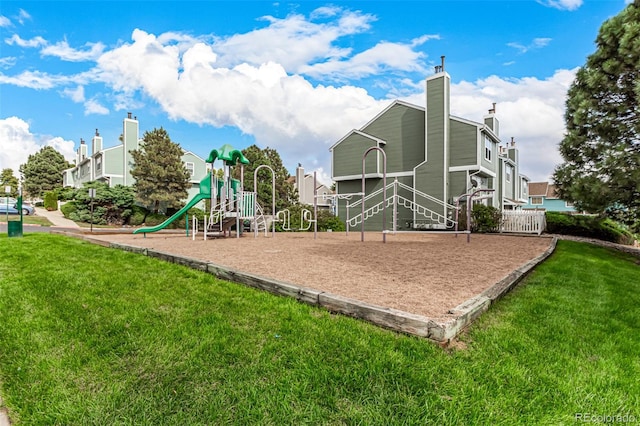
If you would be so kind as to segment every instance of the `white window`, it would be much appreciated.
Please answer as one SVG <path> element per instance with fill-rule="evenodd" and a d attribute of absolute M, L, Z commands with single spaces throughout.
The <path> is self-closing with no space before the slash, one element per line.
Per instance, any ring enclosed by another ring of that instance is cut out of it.
<path fill-rule="evenodd" d="M 523 197 L 527 197 L 528 187 L 528 185 L 526 181 L 522 181 L 522 195 Z"/>
<path fill-rule="evenodd" d="M 511 183 L 513 167 L 509 165 L 506 165 L 505 175 L 506 177 L 506 181 L 507 183 Z"/>
<path fill-rule="evenodd" d="M 534 205 L 542 205 L 543 203 L 543 198 L 541 197 L 531 197 L 531 204 Z"/>
<path fill-rule="evenodd" d="M 572 202 L 566 201 L 565 203 L 565 207 L 570 208 L 570 207 L 574 207 L 574 203 Z"/>
<path fill-rule="evenodd" d="M 96 159 L 96 170 L 99 171 L 101 170 L 102 159 L 101 156 L 98 156 Z"/>
<path fill-rule="evenodd" d="M 195 167 L 193 162 L 185 162 L 185 166 L 190 175 L 190 176 L 194 176 L 195 171 Z"/>
<path fill-rule="evenodd" d="M 489 137 L 485 136 L 485 159 L 490 162 L 491 162 L 492 158 L 493 142 Z"/>

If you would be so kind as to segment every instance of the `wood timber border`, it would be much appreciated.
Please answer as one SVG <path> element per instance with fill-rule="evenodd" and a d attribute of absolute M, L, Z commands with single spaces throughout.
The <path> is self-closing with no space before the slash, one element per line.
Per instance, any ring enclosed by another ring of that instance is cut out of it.
<path fill-rule="evenodd" d="M 168 262 L 186 266 L 190 268 L 202 271 L 221 279 L 245 285 L 281 296 L 290 297 L 302 302 L 327 309 L 328 311 L 365 320 L 379 326 L 395 331 L 426 338 L 445 347 L 494 303 L 518 285 L 529 272 L 553 253 L 557 244 L 557 237 L 552 238 L 549 248 L 537 257 L 522 265 L 479 295 L 469 299 L 447 312 L 454 317 L 444 320 L 438 320 L 390 308 L 370 304 L 354 299 L 233 269 L 210 262 L 165 252 L 121 243 L 109 242 L 78 233 L 54 232 L 75 237 L 99 245 L 152 257 Z"/>

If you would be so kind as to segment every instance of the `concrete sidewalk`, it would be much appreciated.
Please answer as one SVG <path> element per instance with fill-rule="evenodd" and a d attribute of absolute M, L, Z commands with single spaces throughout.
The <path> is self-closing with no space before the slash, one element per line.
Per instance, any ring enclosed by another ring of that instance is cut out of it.
<path fill-rule="evenodd" d="M 77 229 L 81 227 L 73 221 L 66 219 L 60 210 L 49 211 L 42 207 L 36 207 L 36 215 L 47 218 L 53 225 L 54 227 L 73 228 Z"/>
<path fill-rule="evenodd" d="M 5 409 L 3 408 L 3 404 L 1 396 L 0 398 L 0 426 L 10 426 L 11 424 Z"/>

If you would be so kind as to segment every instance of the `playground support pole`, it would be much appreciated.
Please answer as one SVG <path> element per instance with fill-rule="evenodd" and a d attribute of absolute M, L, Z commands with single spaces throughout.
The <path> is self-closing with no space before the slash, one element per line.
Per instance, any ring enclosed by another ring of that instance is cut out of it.
<path fill-rule="evenodd" d="M 315 218 L 314 225 L 314 239 L 318 238 L 317 237 L 317 173 L 318 172 L 314 171 L 314 220 Z"/>
<path fill-rule="evenodd" d="M 349 200 L 347 200 L 346 203 L 346 224 L 346 235 L 348 238 L 349 232 Z"/>
<path fill-rule="evenodd" d="M 265 167 L 271 171 L 272 179 L 272 207 L 271 211 L 272 215 L 272 237 L 275 237 L 275 222 L 276 216 L 275 207 L 275 171 L 269 166 L 264 164 L 257 167 L 254 171 L 254 190 L 257 204 L 257 198 L 258 194 L 257 189 L 257 178 L 258 172 L 261 168 Z M 256 219 L 257 209 L 254 209 L 254 222 L 255 232 L 254 237 L 257 237 L 257 221 Z"/>
<path fill-rule="evenodd" d="M 397 187 L 398 181 L 397 176 L 394 181 L 393 194 L 393 222 L 392 229 L 394 234 L 396 233 L 397 227 Z M 415 197 L 414 195 L 414 199 L 415 201 Z"/>
<path fill-rule="evenodd" d="M 386 153 L 377 145 L 366 150 L 362 158 L 362 197 L 361 202 L 362 206 L 361 211 L 361 242 L 364 242 L 365 198 L 365 161 L 367 156 L 370 152 L 375 150 L 383 154 L 383 190 L 382 213 L 382 225 L 383 243 L 386 243 L 386 186 L 387 162 Z"/>
<path fill-rule="evenodd" d="M 236 238 L 240 237 L 241 230 L 240 221 L 240 216 L 243 212 L 244 208 L 243 204 L 244 182 L 244 167 L 242 163 L 240 163 L 240 191 L 237 191 L 235 195 L 236 199 Z"/>

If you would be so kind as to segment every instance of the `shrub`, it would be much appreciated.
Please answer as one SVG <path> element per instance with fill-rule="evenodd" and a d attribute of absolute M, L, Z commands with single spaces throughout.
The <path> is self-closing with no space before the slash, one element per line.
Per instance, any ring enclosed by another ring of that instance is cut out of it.
<path fill-rule="evenodd" d="M 147 216 L 145 220 L 144 225 L 149 226 L 155 226 L 160 224 L 166 220 L 167 216 L 164 215 L 159 213 L 152 213 L 148 215 Z"/>
<path fill-rule="evenodd" d="M 148 213 L 148 210 L 141 206 L 133 205 L 131 209 L 131 214 L 127 218 L 127 224 L 131 226 L 139 226 L 143 224 Z"/>
<path fill-rule="evenodd" d="M 547 232 L 557 234 L 578 236 L 599 239 L 616 243 L 631 245 L 634 241 L 634 237 L 632 233 L 616 222 L 610 219 L 599 216 L 578 215 L 574 215 L 558 212 L 546 212 Z"/>
<path fill-rule="evenodd" d="M 318 224 L 318 231 L 324 231 L 331 230 L 335 232 L 346 231 L 345 223 L 338 217 L 334 215 L 328 210 L 324 209 L 322 210 L 318 210 L 318 218 L 317 216 Z"/>
<path fill-rule="evenodd" d="M 50 211 L 54 211 L 58 209 L 58 196 L 56 191 L 50 191 L 45 193 L 43 201 L 44 207 L 46 210 Z"/>
<path fill-rule="evenodd" d="M 472 224 L 472 231 L 482 233 L 499 231 L 502 218 L 501 212 L 496 208 L 491 206 L 487 206 L 483 204 L 477 204 L 473 206 L 471 214 Z"/>
<path fill-rule="evenodd" d="M 76 203 L 71 201 L 61 205 L 60 210 L 62 213 L 66 218 L 70 219 L 70 215 L 77 210 L 77 206 Z"/>

